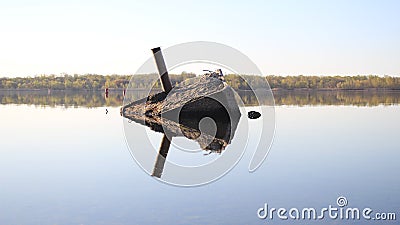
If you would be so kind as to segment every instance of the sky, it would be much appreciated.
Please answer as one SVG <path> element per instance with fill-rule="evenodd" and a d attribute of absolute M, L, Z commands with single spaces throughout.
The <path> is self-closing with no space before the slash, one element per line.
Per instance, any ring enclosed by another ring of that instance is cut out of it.
<path fill-rule="evenodd" d="M 42 1 L 0 0 L 0 77 L 31 76 L 42 74 L 83 74 L 87 73 L 108 74 L 133 74 L 151 55 L 151 48 L 159 46 L 165 48 L 181 43 L 195 41 L 211 41 L 225 44 L 237 49 L 249 57 L 265 75 L 382 75 L 400 76 L 400 1 L 379 0 L 317 0 L 289 1 L 285 0 L 267 1 L 173 1 L 136 1 L 128 0 L 100 1 L 68 1 L 46 0 Z"/>

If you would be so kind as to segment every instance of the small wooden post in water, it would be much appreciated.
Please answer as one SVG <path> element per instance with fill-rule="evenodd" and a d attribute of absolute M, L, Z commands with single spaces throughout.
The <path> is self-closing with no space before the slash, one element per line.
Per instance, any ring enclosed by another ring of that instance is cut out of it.
<path fill-rule="evenodd" d="M 166 67 L 160 47 L 155 47 L 157 48 L 153 48 L 152 50 L 155 60 L 159 74 L 162 85 L 163 88 L 166 93 L 169 93 L 172 89 L 172 85 L 169 78 L 168 72 L 166 68 Z"/>

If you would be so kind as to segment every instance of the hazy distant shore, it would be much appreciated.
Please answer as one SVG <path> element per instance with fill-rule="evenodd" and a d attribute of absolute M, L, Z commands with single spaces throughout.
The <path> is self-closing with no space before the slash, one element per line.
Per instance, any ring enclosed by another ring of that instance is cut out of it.
<path fill-rule="evenodd" d="M 271 88 L 272 92 L 311 92 L 315 91 L 319 92 L 340 91 L 355 91 L 374 92 L 378 91 L 379 92 L 400 92 L 400 89 L 394 88 L 351 88 L 346 89 L 342 88 L 319 88 L 315 89 L 307 88 L 294 88 L 290 89 L 278 88 Z M 75 92 L 77 93 L 82 92 L 104 92 L 106 89 L 51 89 L 47 88 L 41 89 L 25 89 L 21 88 L 11 89 L 4 89 L 0 88 L 0 91 L 7 92 L 5 91 L 16 92 L 20 91 L 23 92 L 68 92 L 72 93 Z M 108 92 L 123 92 L 126 88 L 108 88 Z M 134 91 L 149 91 L 145 88 L 139 89 L 135 88 Z M 252 91 L 247 89 L 234 89 L 237 91 Z M 152 89 L 154 91 L 162 91 L 161 87 L 160 88 Z"/>
<path fill-rule="evenodd" d="M 310 91 L 315 90 L 319 91 L 332 90 L 366 90 L 368 91 L 381 90 L 385 91 L 390 90 L 400 90 L 400 77 L 370 75 L 366 76 L 277 76 L 270 75 L 265 77 L 252 75 L 242 75 L 228 74 L 224 76 L 226 81 L 234 90 L 248 90 L 260 88 L 270 88 L 274 91 L 287 90 L 295 90 L 293 91 L 305 90 Z M 125 89 L 141 90 L 158 89 L 162 89 L 157 74 L 144 74 L 132 76 L 130 75 L 107 75 L 87 74 L 85 75 L 67 75 L 57 76 L 53 75 L 47 76 L 7 78 L 0 78 L 0 90 L 18 90 L 22 91 L 27 90 L 31 91 L 42 90 L 57 90 L 80 91 L 100 91 L 108 88 L 109 91 L 121 91 Z M 171 83 L 175 85 L 187 79 L 195 78 L 196 74 L 192 73 L 184 73 L 180 74 L 170 74 Z M 268 81 L 269 87 L 266 84 L 265 79 Z"/>
<path fill-rule="evenodd" d="M 102 90 L 50 90 L 0 90 L 0 105 L 14 104 L 19 105 L 23 104 L 27 105 L 46 106 L 79 107 L 101 107 L 106 106 L 119 107 L 123 105 L 124 97 L 122 90 L 111 90 L 107 96 Z M 395 105 L 400 104 L 400 90 L 332 90 L 306 90 L 302 89 L 296 90 L 286 90 L 281 89 L 277 90 L 273 90 L 274 100 L 275 105 L 295 105 L 299 106 L 314 105 L 347 105 L 366 106 L 389 105 Z M 237 93 L 241 98 L 245 106 L 268 105 L 272 102 L 259 102 L 254 95 L 252 91 L 248 91 L 238 90 Z M 140 99 L 148 96 L 148 91 L 142 90 L 137 90 L 129 92 L 129 96 L 134 99 Z"/>

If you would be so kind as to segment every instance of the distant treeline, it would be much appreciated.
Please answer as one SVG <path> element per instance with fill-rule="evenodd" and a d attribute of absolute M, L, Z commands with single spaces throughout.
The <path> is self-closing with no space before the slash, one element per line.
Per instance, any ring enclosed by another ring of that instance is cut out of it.
<path fill-rule="evenodd" d="M 266 79 L 272 89 L 284 89 L 288 90 L 297 89 L 309 89 L 313 90 L 322 89 L 358 90 L 365 89 L 395 89 L 400 90 L 400 77 L 383 76 L 385 77 L 369 75 L 371 76 L 275 76 L 266 76 L 266 77 L 247 75 L 238 76 L 238 75 L 229 74 L 224 77 L 229 85 L 236 90 L 247 90 L 251 87 L 256 88 L 266 88 L 264 79 Z M 131 87 L 136 89 L 161 88 L 157 74 L 145 74 L 132 76 L 128 75 L 107 75 L 87 74 L 85 75 L 64 75 L 60 76 L 52 75 L 45 75 L 33 77 L 0 78 L 0 89 L 21 89 L 30 90 L 41 89 L 64 90 L 99 90 L 107 88 L 114 89 L 126 89 L 132 77 Z M 179 75 L 170 74 L 170 78 L 173 85 L 187 79 L 197 76 L 192 73 L 183 73 Z"/>
<path fill-rule="evenodd" d="M 400 89 L 400 77 L 396 77 L 386 76 L 382 77 L 373 75 L 367 76 L 289 76 L 285 77 L 279 76 L 267 76 L 267 79 L 271 87 L 271 88 L 294 89 L 360 89 L 369 89 L 373 88 L 382 89 Z"/>

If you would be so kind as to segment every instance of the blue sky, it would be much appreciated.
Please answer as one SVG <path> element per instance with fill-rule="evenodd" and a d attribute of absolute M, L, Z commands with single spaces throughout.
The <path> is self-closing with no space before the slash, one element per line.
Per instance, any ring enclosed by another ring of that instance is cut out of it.
<path fill-rule="evenodd" d="M 346 75 L 369 74 L 400 76 L 400 1 L 337 0 L 301 1 L 183 1 L 21 1 L 0 1 L 0 76 L 33 76 L 37 74 L 66 73 L 133 74 L 146 59 L 151 56 L 151 48 L 158 46 L 167 47 L 184 42 L 195 41 L 212 41 L 222 43 L 238 49 L 251 58 L 259 67 L 264 74 L 287 75 Z"/>

